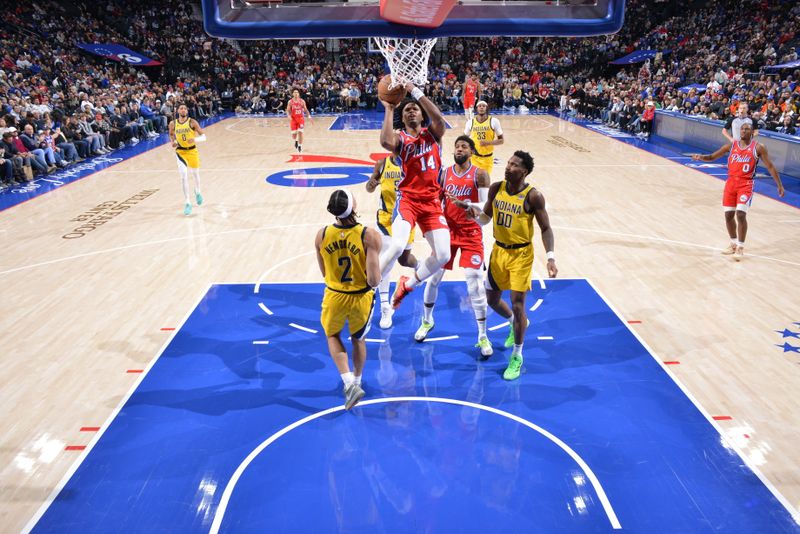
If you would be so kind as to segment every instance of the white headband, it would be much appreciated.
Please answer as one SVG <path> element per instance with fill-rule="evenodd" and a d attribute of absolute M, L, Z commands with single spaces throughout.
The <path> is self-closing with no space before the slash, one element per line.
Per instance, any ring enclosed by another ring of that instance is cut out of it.
<path fill-rule="evenodd" d="M 487 105 L 488 107 L 488 103 L 487 102 L 483 100 L 479 100 L 476 105 L 476 106 L 482 104 Z"/>
<path fill-rule="evenodd" d="M 353 208 L 353 197 L 349 190 L 343 190 L 347 196 L 348 201 L 347 208 L 342 214 L 337 217 L 340 219 L 345 219 L 351 215 Z"/>

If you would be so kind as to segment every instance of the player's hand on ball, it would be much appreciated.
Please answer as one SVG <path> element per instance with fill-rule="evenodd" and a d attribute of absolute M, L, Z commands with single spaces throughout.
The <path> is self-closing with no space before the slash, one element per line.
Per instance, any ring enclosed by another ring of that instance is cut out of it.
<path fill-rule="evenodd" d="M 397 107 L 396 104 L 390 103 L 383 100 L 380 100 L 380 101 L 387 110 L 393 110 Z"/>
<path fill-rule="evenodd" d="M 404 85 L 404 90 L 405 88 L 406 92 L 410 94 L 415 88 L 414 84 L 413 84 L 409 82 Z"/>
<path fill-rule="evenodd" d="M 549 259 L 547 262 L 547 269 L 549 278 L 556 278 L 558 271 L 556 264 L 554 259 Z"/>

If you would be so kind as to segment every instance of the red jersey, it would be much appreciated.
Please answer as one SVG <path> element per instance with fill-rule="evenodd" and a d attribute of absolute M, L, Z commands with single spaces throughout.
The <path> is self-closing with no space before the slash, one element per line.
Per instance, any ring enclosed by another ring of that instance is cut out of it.
<path fill-rule="evenodd" d="M 446 169 L 443 186 L 445 194 L 464 201 L 479 202 L 477 179 L 477 173 L 478 167 L 471 165 L 461 176 L 457 173 L 454 165 Z M 481 236 L 481 227 L 477 222 L 468 218 L 464 209 L 460 208 L 445 200 L 444 213 L 451 231 L 461 235 L 473 235 L 476 229 Z"/>
<path fill-rule="evenodd" d="M 441 147 L 431 132 L 426 128 L 422 128 L 418 136 L 413 136 L 401 130 L 399 135 L 402 143 L 399 152 L 402 172 L 401 179 L 397 186 L 398 192 L 412 200 L 438 200 L 441 190 L 440 178 L 441 166 Z"/>
<path fill-rule="evenodd" d="M 733 144 L 728 159 L 728 179 L 732 181 L 753 181 L 758 161 L 758 156 L 756 152 L 757 141 L 753 140 L 748 146 L 741 148 L 736 140 Z"/>
<path fill-rule="evenodd" d="M 303 99 L 297 99 L 292 98 L 290 101 L 290 107 L 289 109 L 291 118 L 299 118 L 304 116 L 305 103 Z"/>
<path fill-rule="evenodd" d="M 464 103 L 474 103 L 475 99 L 478 89 L 478 84 L 471 80 L 465 83 L 464 88 Z"/>

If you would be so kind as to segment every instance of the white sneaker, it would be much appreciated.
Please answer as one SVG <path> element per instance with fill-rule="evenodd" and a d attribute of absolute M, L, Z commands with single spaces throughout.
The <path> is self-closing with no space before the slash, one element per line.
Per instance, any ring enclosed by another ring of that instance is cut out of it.
<path fill-rule="evenodd" d="M 721 254 L 726 255 L 731 255 L 735 254 L 737 246 L 733 243 L 732 242 L 728 247 L 721 252 Z"/>
<path fill-rule="evenodd" d="M 743 260 L 744 253 L 743 250 L 743 246 L 737 246 L 735 251 L 733 255 L 733 259 L 738 262 Z"/>
<path fill-rule="evenodd" d="M 417 342 L 421 342 L 425 340 L 429 332 L 434 328 L 434 322 L 428 323 L 423 320 L 420 326 L 414 334 L 414 338 Z"/>
<path fill-rule="evenodd" d="M 493 348 L 491 343 L 488 337 L 484 336 L 479 338 L 476 347 L 480 348 L 481 355 L 484 357 L 490 357 L 493 353 Z"/>
<path fill-rule="evenodd" d="M 391 328 L 393 323 L 392 319 L 394 311 L 389 303 L 381 304 L 381 316 L 380 320 L 379 325 L 381 329 L 387 329 Z"/>
<path fill-rule="evenodd" d="M 139 139 L 135 137 L 131 138 L 130 142 L 135 145 L 136 144 L 139 142 Z"/>

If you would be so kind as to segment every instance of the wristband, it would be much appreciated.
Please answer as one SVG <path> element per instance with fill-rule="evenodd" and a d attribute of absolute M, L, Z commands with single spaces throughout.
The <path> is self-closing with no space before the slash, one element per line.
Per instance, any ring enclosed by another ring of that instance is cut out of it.
<path fill-rule="evenodd" d="M 415 100 L 419 100 L 421 97 L 425 96 L 422 90 L 416 87 L 411 91 L 411 95 Z"/>
<path fill-rule="evenodd" d="M 546 254 L 548 261 L 551 260 L 555 261 L 555 255 L 553 251 L 548 251 Z"/>

